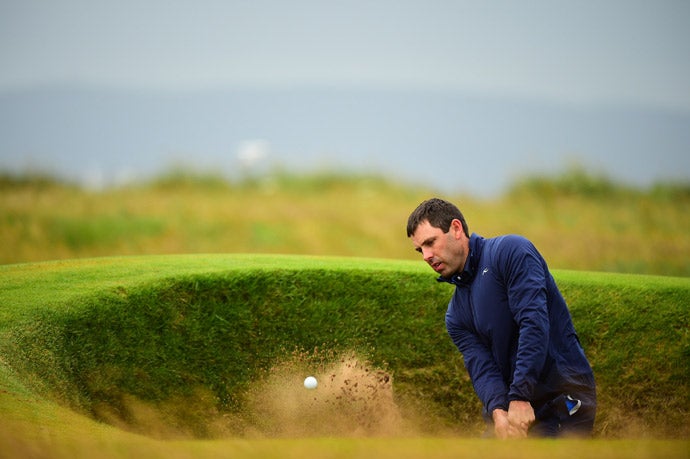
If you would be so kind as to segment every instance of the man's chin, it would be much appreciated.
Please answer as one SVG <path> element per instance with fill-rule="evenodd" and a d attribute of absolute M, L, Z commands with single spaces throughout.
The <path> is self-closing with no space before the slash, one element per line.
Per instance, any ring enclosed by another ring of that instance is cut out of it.
<path fill-rule="evenodd" d="M 449 278 L 451 277 L 453 273 L 449 269 L 445 268 L 443 268 L 439 270 L 435 270 L 438 275 L 445 278 Z"/>
<path fill-rule="evenodd" d="M 439 276 L 449 279 L 453 277 L 458 271 L 449 268 L 444 266 L 439 270 L 435 270 Z"/>

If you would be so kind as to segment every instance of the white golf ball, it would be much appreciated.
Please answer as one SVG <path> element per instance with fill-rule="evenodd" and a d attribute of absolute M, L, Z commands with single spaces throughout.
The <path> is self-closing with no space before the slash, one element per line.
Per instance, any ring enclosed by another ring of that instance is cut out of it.
<path fill-rule="evenodd" d="M 304 387 L 308 389 L 314 389 L 316 388 L 318 383 L 317 382 L 316 378 L 312 376 L 308 376 L 304 381 Z"/>

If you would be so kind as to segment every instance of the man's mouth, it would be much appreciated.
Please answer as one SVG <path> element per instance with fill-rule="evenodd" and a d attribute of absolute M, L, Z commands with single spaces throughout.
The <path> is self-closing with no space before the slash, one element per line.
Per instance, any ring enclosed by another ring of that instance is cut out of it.
<path fill-rule="evenodd" d="M 434 262 L 430 263 L 430 265 L 436 272 L 440 272 L 440 270 L 443 264 L 442 262 Z"/>

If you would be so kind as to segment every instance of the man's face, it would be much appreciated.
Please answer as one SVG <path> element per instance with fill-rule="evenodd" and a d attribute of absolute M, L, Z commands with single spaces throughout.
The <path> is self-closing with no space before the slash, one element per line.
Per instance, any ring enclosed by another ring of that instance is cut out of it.
<path fill-rule="evenodd" d="M 463 231 L 461 222 L 454 219 L 448 232 L 444 233 L 440 228 L 433 227 L 426 219 L 417 228 L 415 232 L 410 238 L 414 246 L 415 250 L 421 253 L 425 262 L 426 262 L 441 276 L 448 278 L 462 270 L 469 250 L 469 240 Z"/>

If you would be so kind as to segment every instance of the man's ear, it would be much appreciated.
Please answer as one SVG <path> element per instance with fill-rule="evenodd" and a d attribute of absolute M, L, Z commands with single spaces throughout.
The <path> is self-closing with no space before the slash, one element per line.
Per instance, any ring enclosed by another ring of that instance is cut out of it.
<path fill-rule="evenodd" d="M 462 223 L 459 219 L 453 219 L 451 223 L 451 229 L 456 239 L 460 239 L 464 234 L 464 231 Z"/>

